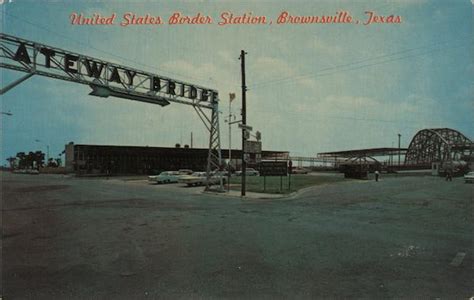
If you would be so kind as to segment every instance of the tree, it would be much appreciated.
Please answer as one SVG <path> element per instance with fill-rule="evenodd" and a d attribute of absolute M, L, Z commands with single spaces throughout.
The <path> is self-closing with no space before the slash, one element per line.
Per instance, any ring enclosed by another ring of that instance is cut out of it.
<path fill-rule="evenodd" d="M 20 169 L 23 169 L 27 167 L 26 156 L 24 152 L 18 152 L 16 155 L 16 156 L 18 159 L 18 165 Z"/>
<path fill-rule="evenodd" d="M 23 152 L 21 152 L 17 153 L 16 157 L 18 158 L 18 165 L 20 169 L 31 168 L 35 167 L 39 168 L 44 166 L 44 160 L 45 154 L 41 152 L 43 151 L 38 151 L 34 152 L 30 151 L 27 155 Z"/>
<path fill-rule="evenodd" d="M 17 157 L 10 157 L 5 160 L 7 160 L 9 164 L 11 169 L 15 169 L 17 166 L 18 161 Z"/>
<path fill-rule="evenodd" d="M 45 155 L 42 151 L 37 151 L 33 153 L 32 159 L 36 164 L 36 166 L 38 169 L 44 167 L 44 163 Z"/>

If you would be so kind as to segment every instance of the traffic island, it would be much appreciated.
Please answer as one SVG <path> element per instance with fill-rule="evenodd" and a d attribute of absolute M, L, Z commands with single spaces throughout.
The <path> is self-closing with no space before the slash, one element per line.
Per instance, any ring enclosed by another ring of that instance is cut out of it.
<path fill-rule="evenodd" d="M 346 181 L 348 180 L 343 177 L 343 174 L 335 173 L 330 174 L 313 175 L 297 174 L 288 176 L 276 177 L 250 176 L 246 177 L 246 191 L 248 192 L 269 194 L 288 195 L 307 187 Z M 241 187 L 241 177 L 231 177 L 230 182 L 230 191 L 240 191 Z"/>

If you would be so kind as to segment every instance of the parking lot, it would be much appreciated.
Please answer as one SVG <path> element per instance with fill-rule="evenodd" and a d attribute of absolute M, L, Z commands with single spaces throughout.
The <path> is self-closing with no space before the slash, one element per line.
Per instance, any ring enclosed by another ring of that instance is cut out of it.
<path fill-rule="evenodd" d="M 3 239 L 2 294 L 5 299 L 62 299 L 233 298 L 329 298 L 338 297 L 383 299 L 388 298 L 468 298 L 473 296 L 472 237 L 472 211 L 473 185 L 464 183 L 463 178 L 454 178 L 452 182 L 433 176 L 395 176 L 376 181 L 345 180 L 316 186 L 281 198 L 269 199 L 229 197 L 223 194 L 205 194 L 202 187 L 184 187 L 178 184 L 164 185 L 151 185 L 141 178 L 80 178 L 58 175 L 34 175 L 4 173 L 2 177 L 2 225 Z"/>

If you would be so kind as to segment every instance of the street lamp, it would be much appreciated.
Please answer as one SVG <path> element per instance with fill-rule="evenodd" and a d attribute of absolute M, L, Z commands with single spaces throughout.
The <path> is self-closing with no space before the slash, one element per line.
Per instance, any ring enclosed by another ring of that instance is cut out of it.
<path fill-rule="evenodd" d="M 231 161 L 232 157 L 231 156 L 231 125 L 235 123 L 239 123 L 241 121 L 235 121 L 236 115 L 232 114 L 231 107 L 232 102 L 235 98 L 235 93 L 230 93 L 229 96 L 229 114 L 225 121 L 229 126 L 229 146 L 228 153 L 229 151 L 228 171 L 228 191 L 230 191 L 230 183 Z M 233 119 L 234 121 L 231 120 Z"/>

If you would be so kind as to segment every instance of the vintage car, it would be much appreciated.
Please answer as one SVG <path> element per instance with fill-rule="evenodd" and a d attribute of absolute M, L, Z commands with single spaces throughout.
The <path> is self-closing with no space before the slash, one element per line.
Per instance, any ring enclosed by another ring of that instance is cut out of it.
<path fill-rule="evenodd" d="M 207 181 L 207 179 L 206 172 L 196 172 L 190 175 L 184 175 L 179 178 L 178 181 L 187 185 L 188 186 L 199 186 L 206 185 Z M 220 176 L 214 175 L 209 178 L 209 183 L 212 185 L 221 183 L 220 182 Z M 223 183 L 225 183 L 225 179 L 223 176 Z"/>
<path fill-rule="evenodd" d="M 190 175 L 195 172 L 191 171 L 193 170 L 187 169 L 179 169 L 178 171 L 180 175 Z"/>
<path fill-rule="evenodd" d="M 474 183 L 474 172 L 470 172 L 465 175 L 464 176 L 465 183 Z"/>
<path fill-rule="evenodd" d="M 309 172 L 309 170 L 304 168 L 293 168 L 291 173 L 294 174 L 308 174 Z"/>
<path fill-rule="evenodd" d="M 246 168 L 246 176 L 259 176 L 259 172 L 256 170 L 252 168 Z M 242 175 L 242 171 L 237 171 L 235 174 L 235 176 L 239 176 Z"/>
<path fill-rule="evenodd" d="M 12 173 L 24 174 L 37 175 L 41 173 L 36 169 L 17 169 L 12 171 L 14 172 Z"/>
<path fill-rule="evenodd" d="M 156 175 L 148 176 L 148 181 L 151 183 L 156 183 L 160 184 L 165 183 L 177 183 L 180 176 L 180 173 L 177 171 L 166 171 Z"/>

